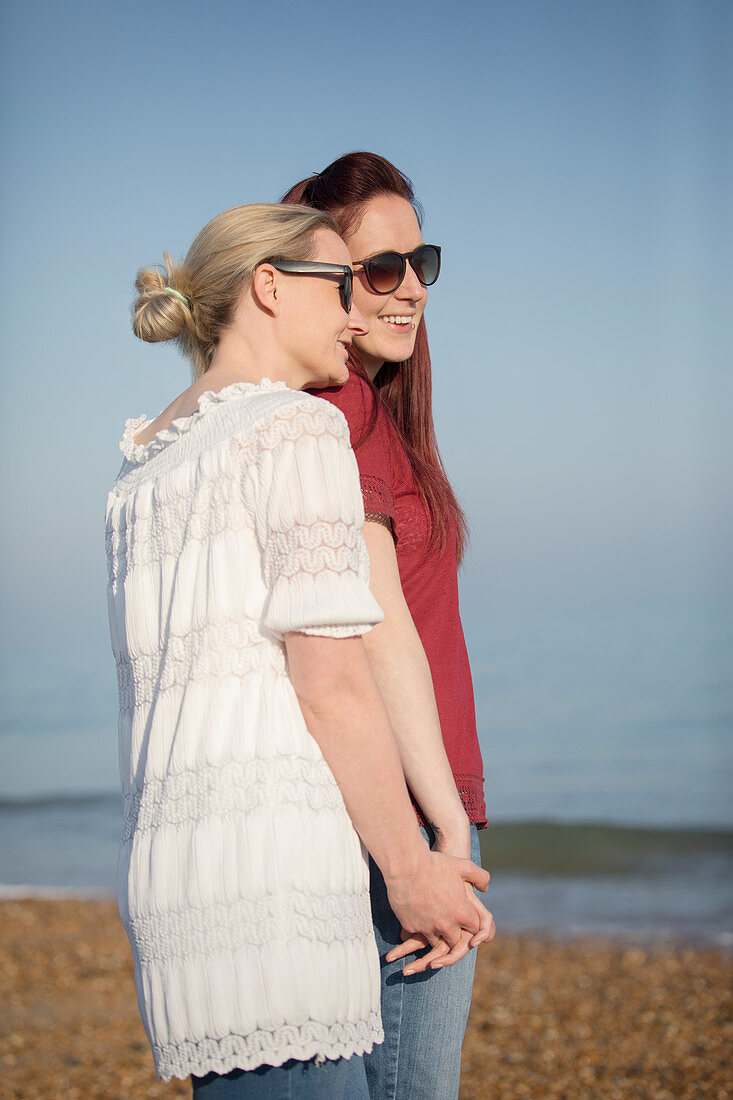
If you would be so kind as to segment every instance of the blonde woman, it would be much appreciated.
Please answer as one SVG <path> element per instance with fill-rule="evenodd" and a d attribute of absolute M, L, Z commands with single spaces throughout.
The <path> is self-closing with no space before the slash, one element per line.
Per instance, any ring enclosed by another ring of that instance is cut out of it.
<path fill-rule="evenodd" d="M 125 459 L 107 502 L 108 601 L 120 696 L 120 762 L 125 814 L 119 862 L 120 911 L 132 946 L 140 1010 L 160 1077 L 191 1077 L 198 1098 L 367 1096 L 361 1056 L 382 1040 L 378 957 L 371 925 L 365 847 L 383 872 L 392 906 L 406 932 L 455 945 L 468 933 L 477 944 L 491 935 L 491 917 L 464 884 L 486 888 L 489 876 L 470 861 L 431 852 L 418 830 L 386 712 L 364 653 L 362 636 L 384 617 L 369 589 L 361 497 L 346 421 L 338 410 L 302 390 L 342 384 L 352 338 L 367 331 L 351 300 L 352 272 L 348 252 L 329 216 L 303 207 L 252 205 L 225 211 L 203 229 L 180 264 L 139 272 L 133 329 L 146 342 L 175 340 L 192 361 L 195 381 L 157 417 L 128 420 L 121 446 Z"/>

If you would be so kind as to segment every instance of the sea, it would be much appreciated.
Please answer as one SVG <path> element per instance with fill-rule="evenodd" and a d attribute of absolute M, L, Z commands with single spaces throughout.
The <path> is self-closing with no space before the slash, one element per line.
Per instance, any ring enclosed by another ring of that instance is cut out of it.
<path fill-rule="evenodd" d="M 485 775 L 488 828 L 482 831 L 482 859 L 492 876 L 485 900 L 501 930 L 550 936 L 601 935 L 636 943 L 670 942 L 733 948 L 733 621 L 723 601 L 691 599 L 605 602 L 580 607 L 518 608 L 510 605 L 475 618 L 463 612 L 471 659 Z M 6 650 L 2 664 L 3 715 L 0 724 L 0 897 L 55 896 L 114 896 L 121 805 L 117 787 L 116 690 L 113 661 L 103 639 L 88 648 L 38 645 Z"/>

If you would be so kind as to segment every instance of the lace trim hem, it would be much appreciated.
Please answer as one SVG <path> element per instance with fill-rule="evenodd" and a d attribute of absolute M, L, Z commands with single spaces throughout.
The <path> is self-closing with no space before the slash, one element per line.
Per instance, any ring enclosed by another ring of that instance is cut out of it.
<path fill-rule="evenodd" d="M 191 1075 L 202 1076 L 210 1072 L 223 1074 L 237 1068 L 247 1071 L 264 1064 L 279 1066 L 290 1059 L 305 1061 L 315 1058 L 319 1062 L 369 1053 L 375 1045 L 385 1040 L 380 1018 L 377 1013 L 370 1013 L 366 1019 L 330 1025 L 310 1020 L 300 1026 L 288 1025 L 272 1030 L 259 1029 L 245 1036 L 230 1034 L 220 1038 L 207 1037 L 200 1040 L 189 1040 L 176 1044 L 151 1044 L 157 1075 L 165 1081 L 174 1077 L 184 1079 Z"/>

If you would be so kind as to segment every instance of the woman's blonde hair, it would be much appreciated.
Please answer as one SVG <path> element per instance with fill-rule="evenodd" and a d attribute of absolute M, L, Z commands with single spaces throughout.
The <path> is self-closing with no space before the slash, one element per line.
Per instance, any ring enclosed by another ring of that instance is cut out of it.
<path fill-rule="evenodd" d="M 324 228 L 339 232 L 330 215 L 302 205 L 248 204 L 231 208 L 213 218 L 199 233 L 184 259 L 177 264 L 164 252 L 164 267 L 145 267 L 138 272 L 135 286 L 139 295 L 133 306 L 133 332 L 145 342 L 176 340 L 182 353 L 190 359 L 195 377 L 201 376 L 208 369 L 221 332 L 231 322 L 235 305 L 258 265 L 268 259 L 304 260 L 313 254 L 315 231 Z"/>

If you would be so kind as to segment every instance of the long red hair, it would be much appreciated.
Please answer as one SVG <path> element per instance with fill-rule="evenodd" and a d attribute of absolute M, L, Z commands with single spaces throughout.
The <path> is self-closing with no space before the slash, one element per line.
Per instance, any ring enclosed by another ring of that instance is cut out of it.
<path fill-rule="evenodd" d="M 390 415 L 407 456 L 417 485 L 428 511 L 431 529 L 429 550 L 437 549 L 442 553 L 447 547 L 453 521 L 455 525 L 457 559 L 460 564 L 468 537 L 467 521 L 447 477 L 437 444 L 432 413 L 432 388 L 430 355 L 424 317 L 419 322 L 414 350 L 409 359 L 398 363 L 385 363 L 371 384 L 356 352 L 351 351 L 349 368 L 370 383 L 376 400 L 380 399 Z M 390 162 L 376 153 L 352 152 L 337 159 L 321 172 L 294 185 L 282 198 L 282 203 L 301 203 L 330 213 L 343 235 L 347 235 L 356 228 L 368 201 L 380 194 L 396 194 L 410 202 L 421 226 L 423 219 L 422 208 L 416 199 L 411 181 Z"/>

